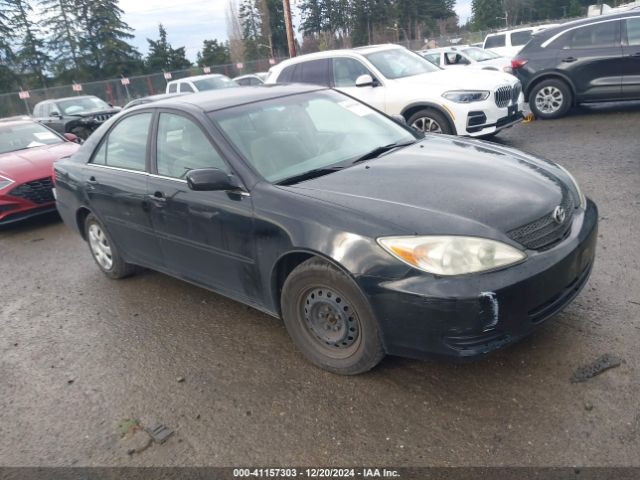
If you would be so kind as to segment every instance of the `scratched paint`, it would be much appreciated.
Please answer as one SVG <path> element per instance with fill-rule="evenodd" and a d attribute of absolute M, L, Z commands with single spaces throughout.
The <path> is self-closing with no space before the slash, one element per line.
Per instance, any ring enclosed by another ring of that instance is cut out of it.
<path fill-rule="evenodd" d="M 484 332 L 492 329 L 497 325 L 499 317 L 499 305 L 498 301 L 497 296 L 494 292 L 482 292 L 479 296 L 481 303 L 482 308 L 481 312 L 482 318 L 487 318 L 491 320 L 485 325 Z"/>

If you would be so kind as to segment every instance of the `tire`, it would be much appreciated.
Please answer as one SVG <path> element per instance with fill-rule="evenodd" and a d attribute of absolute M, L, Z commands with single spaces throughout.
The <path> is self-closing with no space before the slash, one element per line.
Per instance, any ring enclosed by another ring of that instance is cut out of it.
<path fill-rule="evenodd" d="M 292 271 L 284 283 L 281 299 L 281 306 L 284 322 L 288 332 L 296 346 L 309 361 L 319 367 L 334 373 L 344 375 L 354 375 L 368 371 L 380 362 L 384 355 L 384 351 L 377 322 L 366 298 L 352 279 L 328 263 L 317 258 L 312 258 L 301 264 Z"/>
<path fill-rule="evenodd" d="M 455 132 L 449 121 L 443 113 L 431 108 L 424 108 L 411 115 L 407 120 L 408 125 L 419 131 L 426 133 L 440 133 L 444 134 L 455 135 Z"/>
<path fill-rule="evenodd" d="M 85 220 L 85 236 L 91 253 L 94 260 L 104 274 L 113 279 L 120 279 L 132 275 L 136 270 L 135 266 L 124 262 L 109 234 L 99 220 L 92 214 L 88 214 Z"/>
<path fill-rule="evenodd" d="M 556 79 L 548 79 L 536 84 L 529 95 L 529 105 L 536 118 L 545 119 L 555 119 L 566 115 L 573 103 L 573 96 L 570 88 L 564 81 Z"/>

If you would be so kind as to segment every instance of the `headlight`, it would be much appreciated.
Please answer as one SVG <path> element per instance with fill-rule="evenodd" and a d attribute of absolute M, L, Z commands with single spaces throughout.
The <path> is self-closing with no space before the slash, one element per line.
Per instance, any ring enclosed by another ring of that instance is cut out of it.
<path fill-rule="evenodd" d="M 580 208 L 585 209 L 586 207 L 586 197 L 582 192 L 580 186 L 575 178 L 567 169 L 560 165 L 556 164 L 571 180 L 578 195 L 580 204 Z"/>
<path fill-rule="evenodd" d="M 492 270 L 517 263 L 525 259 L 527 255 L 522 251 L 500 242 L 481 238 L 457 236 L 405 236 L 401 237 L 383 237 L 378 239 L 378 243 L 391 254 L 405 263 L 420 270 L 437 275 L 447 276 L 474 273 Z"/>
<path fill-rule="evenodd" d="M 459 103 L 469 103 L 486 100 L 489 97 L 490 93 L 489 91 L 469 91 L 463 90 L 461 91 L 451 91 L 445 92 L 442 96 L 447 99 L 454 102 Z"/>
<path fill-rule="evenodd" d="M 7 187 L 13 183 L 14 183 L 14 181 L 6 177 L 0 175 L 0 190 L 1 190 Z"/>

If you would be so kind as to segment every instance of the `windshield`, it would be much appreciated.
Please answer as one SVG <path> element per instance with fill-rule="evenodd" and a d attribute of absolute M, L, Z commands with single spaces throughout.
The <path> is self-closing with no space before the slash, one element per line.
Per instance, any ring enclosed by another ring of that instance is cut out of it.
<path fill-rule="evenodd" d="M 56 102 L 57 107 L 59 108 L 62 114 L 71 115 L 103 110 L 108 110 L 112 108 L 104 101 L 96 97 L 80 97 L 76 98 L 64 100 Z"/>
<path fill-rule="evenodd" d="M 37 123 L 23 123 L 25 124 L 3 125 L 0 124 L 0 154 L 6 153 L 19 150 L 47 145 L 62 143 L 63 141 L 60 137 L 45 127 Z"/>
<path fill-rule="evenodd" d="M 218 89 L 225 88 L 238 87 L 237 83 L 225 76 L 218 76 L 214 77 L 210 77 L 197 80 L 194 80 L 193 83 L 199 91 L 213 90 Z"/>
<path fill-rule="evenodd" d="M 477 62 L 480 62 L 500 58 L 500 56 L 490 51 L 479 48 L 471 47 L 473 48 L 467 48 L 462 51 L 468 56 L 468 57 Z"/>
<path fill-rule="evenodd" d="M 379 147 L 416 141 L 416 137 L 395 122 L 357 101 L 334 91 L 320 91 L 278 98 L 215 112 L 211 116 L 254 168 L 268 181 L 278 183 L 314 170 L 340 166 L 350 166 L 352 162 Z"/>
<path fill-rule="evenodd" d="M 393 79 L 401 78 L 438 71 L 441 69 L 419 55 L 402 48 L 394 48 L 364 55 L 386 78 Z"/>

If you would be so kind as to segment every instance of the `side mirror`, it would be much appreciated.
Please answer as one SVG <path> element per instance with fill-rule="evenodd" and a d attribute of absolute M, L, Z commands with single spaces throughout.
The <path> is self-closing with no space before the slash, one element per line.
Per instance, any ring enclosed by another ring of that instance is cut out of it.
<path fill-rule="evenodd" d="M 365 87 L 369 86 L 374 87 L 378 85 L 378 82 L 373 79 L 371 75 L 367 74 L 365 74 L 360 76 L 356 79 L 355 86 L 358 87 Z"/>
<path fill-rule="evenodd" d="M 399 114 L 393 114 L 395 115 L 391 115 L 391 118 L 399 124 L 406 127 L 408 125 L 406 121 L 405 117 Z"/>
<path fill-rule="evenodd" d="M 188 172 L 186 176 L 187 183 L 190 189 L 196 191 L 212 191 L 235 190 L 239 189 L 240 185 L 235 177 L 222 170 L 215 168 L 206 168 L 202 169 L 195 169 Z"/>
<path fill-rule="evenodd" d="M 66 133 L 63 135 L 65 139 L 69 140 L 68 141 L 80 144 L 81 143 L 81 139 L 76 135 L 72 133 Z"/>
<path fill-rule="evenodd" d="M 62 116 L 60 112 L 56 111 L 53 111 L 49 114 L 53 117 L 61 118 Z"/>

